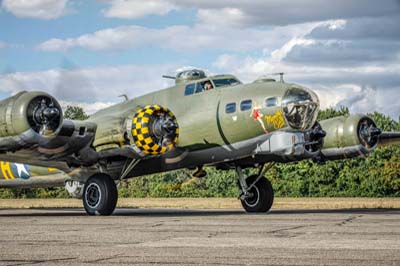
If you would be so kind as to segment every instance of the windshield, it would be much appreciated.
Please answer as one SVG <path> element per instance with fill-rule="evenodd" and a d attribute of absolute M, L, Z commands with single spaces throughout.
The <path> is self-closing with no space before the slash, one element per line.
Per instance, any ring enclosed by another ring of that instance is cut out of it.
<path fill-rule="evenodd" d="M 214 79 L 213 82 L 215 86 L 216 87 L 231 86 L 240 84 L 241 83 L 237 80 L 233 78 L 228 78 L 224 79 Z"/>

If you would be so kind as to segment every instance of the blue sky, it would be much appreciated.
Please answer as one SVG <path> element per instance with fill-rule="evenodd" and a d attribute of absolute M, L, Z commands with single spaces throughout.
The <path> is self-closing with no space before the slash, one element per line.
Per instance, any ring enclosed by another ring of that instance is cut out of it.
<path fill-rule="evenodd" d="M 42 90 L 53 94 L 63 105 L 72 104 L 81 106 L 89 113 L 119 101 L 117 96 L 124 93 L 133 97 L 171 85 L 171 81 L 161 79 L 162 74 L 174 74 L 182 67 L 196 67 L 205 69 L 210 73 L 233 73 L 245 82 L 249 82 L 264 74 L 285 71 L 286 80 L 308 86 L 318 93 L 323 108 L 345 105 L 353 112 L 381 111 L 397 119 L 400 112 L 398 100 L 400 92 L 400 2 L 396 0 L 375 1 L 361 0 L 328 2 L 321 0 L 276 1 L 255 0 L 251 1 L 225 0 L 218 1 L 204 0 L 96 0 L 2 0 L 0 6 L 0 97 L 5 98 L 20 90 Z"/>

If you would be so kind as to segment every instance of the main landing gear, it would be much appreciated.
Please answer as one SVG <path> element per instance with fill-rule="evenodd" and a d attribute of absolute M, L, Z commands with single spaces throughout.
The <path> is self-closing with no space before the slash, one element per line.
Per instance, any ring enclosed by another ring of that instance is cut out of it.
<path fill-rule="evenodd" d="M 273 163 L 269 164 L 269 165 L 261 167 L 259 173 L 256 175 L 252 175 L 246 178 L 243 176 L 243 172 L 240 166 L 236 166 L 236 174 L 238 178 L 239 182 L 240 193 L 239 197 L 242 205 L 246 212 L 260 213 L 264 213 L 269 211 L 272 206 L 274 199 L 274 193 L 273 188 L 269 180 L 264 177 L 265 172 L 270 169 L 273 165 Z"/>
<path fill-rule="evenodd" d="M 104 173 L 97 173 L 91 177 L 87 180 L 84 186 L 82 198 L 84 207 L 88 215 L 111 215 L 114 211 L 117 203 L 118 197 L 118 192 L 117 187 L 114 180 L 108 175 Z M 139 159 L 133 159 L 129 161 L 127 160 L 122 170 L 119 178 L 119 182 L 126 178 L 130 171 L 136 167 L 141 160 Z"/>
<path fill-rule="evenodd" d="M 83 197 L 83 201 L 84 207 L 88 215 L 111 215 L 115 209 L 118 197 L 118 193 L 117 188 L 113 179 L 109 176 L 105 174 L 96 174 L 88 179 L 84 186 Z"/>

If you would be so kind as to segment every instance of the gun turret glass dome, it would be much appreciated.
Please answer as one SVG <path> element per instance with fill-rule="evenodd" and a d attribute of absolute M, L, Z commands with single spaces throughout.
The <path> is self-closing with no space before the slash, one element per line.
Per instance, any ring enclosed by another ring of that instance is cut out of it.
<path fill-rule="evenodd" d="M 319 106 L 319 101 L 317 95 L 311 91 L 305 88 L 295 87 L 290 87 L 286 92 L 284 96 L 282 101 L 282 105 L 285 117 L 291 128 L 303 130 L 310 129 L 314 124 L 317 118 Z"/>

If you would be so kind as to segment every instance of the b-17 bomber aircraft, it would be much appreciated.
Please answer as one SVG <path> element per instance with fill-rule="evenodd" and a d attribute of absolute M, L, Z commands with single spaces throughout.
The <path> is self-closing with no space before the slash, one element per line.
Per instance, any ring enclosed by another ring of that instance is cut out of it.
<path fill-rule="evenodd" d="M 381 132 L 371 118 L 359 114 L 318 121 L 319 101 L 315 92 L 303 86 L 284 82 L 282 76 L 280 81 L 263 77 L 249 84 L 242 84 L 234 75 L 217 75 L 207 77 L 203 70 L 194 69 L 181 72 L 174 77 L 175 86 L 128 100 L 97 112 L 84 121 L 75 121 L 64 119 L 60 105 L 55 98 L 45 92 L 23 91 L 0 102 L 0 160 L 8 162 L 1 162 L 0 187 L 49 186 L 66 182 L 66 187 L 71 194 L 82 199 L 86 212 L 91 215 L 111 215 L 117 204 L 117 183 L 123 179 L 184 168 L 194 170 L 193 176 L 205 176 L 204 167 L 214 167 L 221 170 L 235 169 L 238 180 L 241 202 L 246 212 L 267 212 L 273 204 L 274 194 L 272 185 L 264 176 L 275 162 L 292 162 L 309 159 L 321 162 L 362 156 L 370 152 L 380 145 L 400 144 L 400 132 Z M 243 173 L 243 168 L 258 168 L 258 174 L 245 177 Z M 38 175 L 46 178 L 30 177 L 30 169 Z"/>

